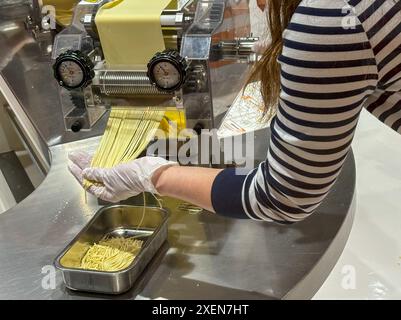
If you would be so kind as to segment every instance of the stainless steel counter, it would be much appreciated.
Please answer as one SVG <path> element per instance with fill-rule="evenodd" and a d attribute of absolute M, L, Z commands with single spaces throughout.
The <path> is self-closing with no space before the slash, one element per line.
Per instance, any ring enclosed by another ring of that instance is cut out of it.
<path fill-rule="evenodd" d="M 83 191 L 68 172 L 66 165 L 68 152 L 78 149 L 94 149 L 99 138 L 93 138 L 67 143 L 73 140 L 88 138 L 86 133 L 76 135 L 64 132 L 56 90 L 48 62 L 36 44 L 18 21 L 11 21 L 0 16 L 0 74 L 9 92 L 15 94 L 7 100 L 19 105 L 34 124 L 50 148 L 52 163 L 47 177 L 37 190 L 14 208 L 0 215 L 0 299 L 107 299 L 111 298 L 132 299 L 164 298 L 169 299 L 248 299 L 310 298 L 321 285 L 335 263 L 345 244 L 353 219 L 352 203 L 355 185 L 355 168 L 352 153 L 348 158 L 344 169 L 333 191 L 315 214 L 304 222 L 288 227 L 270 224 L 226 219 L 209 213 L 191 214 L 181 211 L 176 202 L 166 202 L 172 213 L 170 220 L 168 241 L 131 291 L 121 296 L 114 297 L 71 292 L 63 286 L 60 273 L 56 273 L 55 288 L 46 289 L 41 285 L 49 283 L 48 273 L 42 274 L 42 268 L 52 264 L 55 257 L 74 237 L 98 209 L 98 203 L 91 198 L 86 204 Z M 256 140 L 257 159 L 266 154 L 266 132 L 260 131 Z M 97 135 L 103 130 L 102 123 L 88 135 Z"/>
<path fill-rule="evenodd" d="M 345 243 L 352 221 L 352 211 L 349 211 L 353 196 L 355 172 L 354 161 L 351 155 L 335 189 L 315 215 L 297 225 L 288 227 L 250 221 L 239 221 L 222 218 L 208 213 L 190 214 L 178 211 L 176 206 L 168 205 L 172 211 L 169 229 L 169 241 L 164 254 L 158 256 L 132 291 L 118 298 L 129 299 L 133 298 L 202 299 L 222 298 L 227 299 L 251 298 L 260 299 L 291 297 L 311 297 L 322 283 L 336 261 Z M 46 274 L 41 274 L 42 267 L 52 264 L 55 257 L 75 236 L 98 209 L 97 202 L 92 199 L 86 205 L 84 194 L 66 168 L 68 152 L 78 149 L 92 149 L 96 146 L 97 138 L 52 147 L 53 162 L 48 176 L 37 190 L 16 207 L 0 216 L 0 298 L 53 299 L 116 298 L 106 296 L 77 293 L 66 290 L 62 283 L 61 275 L 57 273 L 56 289 L 44 290 L 41 284 Z"/>

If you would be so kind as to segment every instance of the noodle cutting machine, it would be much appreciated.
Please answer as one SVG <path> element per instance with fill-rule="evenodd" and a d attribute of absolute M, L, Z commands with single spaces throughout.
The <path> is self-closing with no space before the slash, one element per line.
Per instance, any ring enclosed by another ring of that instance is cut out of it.
<path fill-rule="evenodd" d="M 76 3 L 71 24 L 55 36 L 52 54 L 54 75 L 60 86 L 60 96 L 66 129 L 74 131 L 90 130 L 111 106 L 163 107 L 172 110 L 170 114 L 173 120 L 185 118 L 184 127 L 194 129 L 198 134 L 203 128 L 208 129 L 216 128 L 218 124 L 216 118 L 227 110 L 245 83 L 248 71 L 256 57 L 252 50 L 253 43 L 258 40 L 250 35 L 250 21 L 248 0 L 153 0 L 149 1 L 137 0 L 87 0 Z M 159 7 L 157 19 L 149 13 L 148 6 Z"/>

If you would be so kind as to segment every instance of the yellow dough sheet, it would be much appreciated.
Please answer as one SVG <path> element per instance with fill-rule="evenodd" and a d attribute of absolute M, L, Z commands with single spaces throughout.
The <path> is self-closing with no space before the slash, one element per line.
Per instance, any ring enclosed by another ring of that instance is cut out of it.
<path fill-rule="evenodd" d="M 101 7 L 97 14 L 95 20 L 108 68 L 116 68 L 130 66 L 145 66 L 156 52 L 163 51 L 165 47 L 160 21 L 160 16 L 163 11 L 169 4 L 172 0 L 116 0 Z"/>

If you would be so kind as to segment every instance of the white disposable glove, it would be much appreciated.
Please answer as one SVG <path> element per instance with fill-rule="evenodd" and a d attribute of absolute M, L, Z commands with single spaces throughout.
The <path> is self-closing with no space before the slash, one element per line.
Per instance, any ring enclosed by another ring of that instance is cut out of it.
<path fill-rule="evenodd" d="M 89 192 L 102 200 L 115 203 L 137 195 L 143 192 L 150 192 L 154 194 L 159 194 L 153 184 L 152 179 L 153 175 L 158 171 L 178 164 L 179 163 L 168 161 L 159 157 L 145 157 L 134 160 L 124 164 L 121 164 L 109 169 L 97 168 L 89 168 L 92 157 L 86 153 L 81 151 L 69 154 L 69 159 L 73 162 L 69 167 L 71 172 L 82 185 L 85 179 L 103 184 L 100 186 L 92 186 L 87 190 Z"/>

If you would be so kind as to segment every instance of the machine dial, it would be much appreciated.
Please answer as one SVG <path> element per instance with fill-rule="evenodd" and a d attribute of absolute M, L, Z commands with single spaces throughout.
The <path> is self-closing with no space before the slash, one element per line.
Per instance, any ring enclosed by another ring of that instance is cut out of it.
<path fill-rule="evenodd" d="M 85 87 L 90 83 L 94 76 L 94 66 L 92 62 L 89 57 L 88 57 L 80 51 L 76 50 L 76 51 L 69 50 L 60 55 L 56 60 L 55 64 L 53 65 L 54 75 L 59 84 L 63 87 L 70 90 Z"/>
<path fill-rule="evenodd" d="M 152 58 L 148 64 L 148 76 L 153 85 L 155 85 L 159 90 L 168 92 L 172 92 L 180 89 L 185 82 L 187 75 L 187 71 L 188 67 L 185 59 L 179 55 L 178 51 L 170 50 L 165 50 L 164 52 L 158 53 Z"/>

